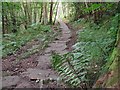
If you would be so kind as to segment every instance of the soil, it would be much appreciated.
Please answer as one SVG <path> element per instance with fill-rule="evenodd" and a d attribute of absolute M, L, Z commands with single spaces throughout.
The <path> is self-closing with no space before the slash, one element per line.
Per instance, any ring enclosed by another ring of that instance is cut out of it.
<path fill-rule="evenodd" d="M 72 27 L 73 26 L 68 23 L 66 23 L 66 24 L 71 31 L 71 35 L 70 42 L 67 43 L 68 49 L 70 51 L 74 50 L 73 49 L 72 46 L 73 45 L 76 43 L 77 39 L 77 34 L 76 33 L 78 29 L 75 29 Z"/>
<path fill-rule="evenodd" d="M 59 36 L 55 37 L 55 39 L 52 43 L 48 44 L 48 46 L 41 55 L 41 52 L 31 55 L 27 58 L 20 60 L 15 59 L 22 53 L 26 51 L 26 50 L 32 46 L 40 44 L 41 43 L 36 40 L 34 40 L 30 42 L 21 48 L 16 54 L 17 55 L 12 55 L 8 56 L 5 58 L 3 58 L 2 63 L 3 79 L 3 83 L 6 83 L 6 86 L 2 88 L 5 88 L 3 89 L 8 90 L 8 88 L 12 88 L 9 90 L 15 90 L 18 88 L 63 88 L 67 87 L 65 84 L 59 81 L 59 76 L 53 69 L 50 60 L 52 52 L 54 51 L 60 54 L 64 54 L 70 51 L 72 51 L 72 47 L 71 47 L 76 41 L 76 31 L 73 30 L 67 23 L 67 26 L 64 22 L 60 21 L 60 25 L 61 33 L 63 33 Z M 13 82 L 8 82 L 12 77 Z M 16 81 L 14 82 L 17 78 L 18 81 L 16 83 Z M 9 83 L 9 86 L 7 86 L 7 83 Z M 18 78 L 19 76 L 19 80 Z"/>
<path fill-rule="evenodd" d="M 28 58 L 22 59 L 18 59 L 19 56 L 25 52 L 30 48 L 35 45 L 37 45 L 41 43 L 35 40 L 31 40 L 33 41 L 29 42 L 18 50 L 16 53 L 17 54 L 11 55 L 10 55 L 2 59 L 2 66 L 3 76 L 14 75 L 18 75 L 22 72 L 26 71 L 27 68 L 32 68 L 37 67 L 35 66 L 39 63 L 36 61 L 36 59 L 39 55 L 39 53 L 34 54 L 29 56 Z"/>

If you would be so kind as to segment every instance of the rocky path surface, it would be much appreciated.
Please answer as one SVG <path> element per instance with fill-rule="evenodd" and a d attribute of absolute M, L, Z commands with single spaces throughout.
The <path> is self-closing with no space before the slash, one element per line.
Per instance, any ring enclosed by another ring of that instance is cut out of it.
<path fill-rule="evenodd" d="M 71 32 L 70 30 L 64 22 L 60 21 L 59 24 L 60 22 L 60 27 L 62 31 L 62 35 L 58 37 L 56 37 L 56 40 L 49 44 L 47 48 L 45 49 L 44 53 L 42 53 L 39 57 L 37 61 L 38 61 L 38 63 L 36 67 L 34 68 L 29 68 L 24 72 L 20 74 L 22 75 L 16 76 L 8 76 L 3 78 L 3 87 L 8 87 L 15 86 L 15 88 L 52 88 L 65 87 L 64 84 L 62 84 L 58 83 L 59 77 L 57 74 L 52 68 L 50 60 L 51 59 L 51 55 L 53 51 L 58 53 L 60 54 L 64 54 L 68 52 L 67 48 L 67 44 L 70 40 L 71 36 Z"/>

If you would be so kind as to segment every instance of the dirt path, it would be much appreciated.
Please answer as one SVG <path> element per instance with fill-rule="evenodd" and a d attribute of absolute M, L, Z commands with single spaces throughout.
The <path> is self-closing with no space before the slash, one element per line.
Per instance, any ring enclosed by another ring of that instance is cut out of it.
<path fill-rule="evenodd" d="M 74 29 L 73 26 L 67 23 L 66 24 L 71 31 L 71 36 L 70 41 L 66 43 L 68 48 L 67 49 L 68 51 L 72 51 L 73 50 L 72 46 L 76 43 L 77 39 L 77 33 L 76 35 L 77 29 Z"/>
<path fill-rule="evenodd" d="M 58 87 L 62 88 L 67 87 L 63 85 L 65 84 L 59 83 L 58 84 L 59 80 L 59 76 L 57 74 L 52 68 L 50 60 L 51 59 L 51 55 L 53 51 L 58 53 L 60 54 L 64 54 L 68 52 L 70 50 L 68 49 L 71 45 L 70 46 L 70 41 L 72 37 L 71 32 L 67 25 L 64 22 L 60 21 L 59 24 L 60 22 L 60 27 L 62 31 L 62 35 L 58 37 L 56 37 L 57 39 L 48 45 L 48 46 L 45 50 L 43 54 L 40 55 L 38 59 L 37 58 L 38 64 L 37 63 L 36 67 L 32 68 L 28 68 L 27 71 L 23 72 L 18 76 L 8 76 L 3 78 L 3 87 L 9 87 L 14 86 L 16 88 L 60 88 Z M 68 43 L 69 41 L 69 45 Z"/>

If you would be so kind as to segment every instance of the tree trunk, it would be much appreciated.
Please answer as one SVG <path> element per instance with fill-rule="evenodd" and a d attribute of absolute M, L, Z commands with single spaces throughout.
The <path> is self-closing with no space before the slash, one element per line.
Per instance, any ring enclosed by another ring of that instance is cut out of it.
<path fill-rule="evenodd" d="M 50 21 L 49 19 L 50 23 L 51 24 L 52 24 L 52 20 L 53 12 L 53 1 L 51 0 L 50 11 L 50 19 L 49 17 Z"/>
<path fill-rule="evenodd" d="M 88 5 L 90 3 L 85 0 L 85 4 L 86 8 L 89 8 Z M 88 16 L 87 14 L 87 19 L 90 19 L 90 10 Z"/>
<path fill-rule="evenodd" d="M 28 2 L 28 4 L 26 1 L 26 10 L 28 18 L 29 24 L 31 24 L 32 20 L 31 12 L 30 5 L 32 3 Z"/>
<path fill-rule="evenodd" d="M 14 33 L 18 32 L 17 31 L 16 19 L 15 15 L 12 11 L 11 16 L 13 27 L 12 33 L 13 32 Z"/>
<path fill-rule="evenodd" d="M 36 8 L 37 4 L 35 1 L 34 6 L 34 23 L 36 23 L 36 19 L 37 15 L 36 10 L 37 6 Z"/>
<path fill-rule="evenodd" d="M 43 24 L 46 25 L 48 24 L 48 17 L 47 6 L 47 2 L 44 2 L 43 5 Z"/>
<path fill-rule="evenodd" d="M 58 0 L 57 0 L 53 8 L 53 12 L 55 10 L 57 3 Z"/>
<path fill-rule="evenodd" d="M 99 24 L 100 18 L 100 8 L 96 10 L 95 9 L 93 15 L 94 13 L 94 23 Z M 99 4 L 97 1 L 96 4 Z"/>
<path fill-rule="evenodd" d="M 57 4 L 56 13 L 55 14 L 54 23 L 52 24 L 55 24 L 56 20 L 57 12 L 59 4 L 58 2 Z"/>
<path fill-rule="evenodd" d="M 43 5 L 42 3 L 41 8 L 40 18 L 39 23 L 40 21 L 41 23 L 42 19 L 43 14 L 42 16 L 43 12 Z"/>
<path fill-rule="evenodd" d="M 5 2 L 2 2 L 2 33 L 5 34 L 5 20 L 4 15 L 5 15 L 4 11 L 4 7 L 3 3 Z"/>
<path fill-rule="evenodd" d="M 76 2 L 78 3 L 74 3 L 75 9 L 75 18 L 74 19 L 75 21 L 79 19 L 80 18 L 80 14 L 82 14 L 81 11 L 80 6 L 80 2 Z"/>
<path fill-rule="evenodd" d="M 15 33 L 17 32 L 17 25 L 16 18 L 15 11 L 13 11 L 14 6 L 12 7 L 13 8 L 9 7 L 9 4 L 7 2 L 8 8 L 12 8 L 11 9 L 10 11 L 10 15 L 12 23 L 12 29 L 13 27 L 12 32 Z"/>
<path fill-rule="evenodd" d="M 25 24 L 24 22 L 25 29 L 27 29 L 28 23 L 28 18 L 27 14 L 26 5 L 24 5 L 25 3 L 22 4 L 24 10 L 25 18 Z"/>
<path fill-rule="evenodd" d="M 29 14 L 30 20 L 30 24 L 32 24 L 32 3 L 30 3 L 29 6 Z"/>

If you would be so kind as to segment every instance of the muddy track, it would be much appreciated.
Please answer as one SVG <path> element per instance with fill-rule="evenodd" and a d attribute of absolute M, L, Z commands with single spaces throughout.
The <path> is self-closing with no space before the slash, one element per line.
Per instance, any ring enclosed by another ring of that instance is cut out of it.
<path fill-rule="evenodd" d="M 71 46 L 75 43 L 76 39 L 76 33 L 72 30 L 70 30 L 66 24 L 64 22 L 60 21 L 59 24 L 60 22 L 60 27 L 62 31 L 62 35 L 60 36 L 55 37 L 56 39 L 51 43 L 50 43 L 43 53 L 39 55 L 37 60 L 34 58 L 31 60 L 36 61 L 37 61 L 37 65 L 36 65 L 33 67 L 27 68 L 27 70 L 19 74 L 20 75 L 7 76 L 3 78 L 3 86 L 4 90 L 9 90 L 4 88 L 8 88 L 12 87 L 15 90 L 18 88 L 65 88 L 66 86 L 61 82 L 59 82 L 59 76 L 52 68 L 51 61 L 50 63 L 51 56 L 53 51 L 62 55 L 63 54 L 64 54 L 72 50 Z M 27 67 L 27 64 L 26 65 Z"/>

